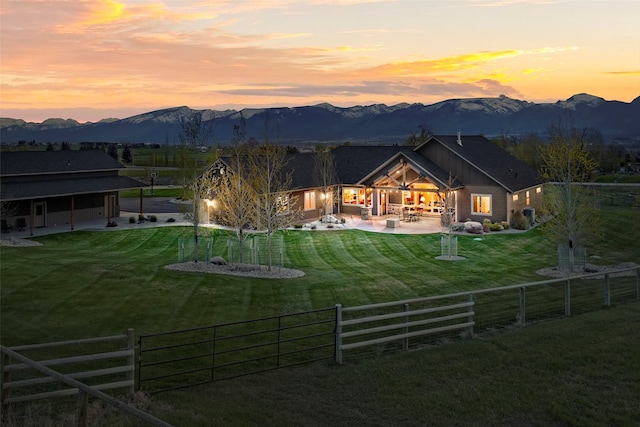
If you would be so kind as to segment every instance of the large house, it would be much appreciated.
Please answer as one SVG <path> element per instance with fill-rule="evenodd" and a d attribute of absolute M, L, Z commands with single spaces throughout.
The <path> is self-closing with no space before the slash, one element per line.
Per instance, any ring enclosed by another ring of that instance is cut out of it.
<path fill-rule="evenodd" d="M 33 235 L 33 229 L 41 227 L 67 227 L 73 230 L 75 225 L 82 222 L 103 219 L 109 222 L 120 214 L 119 190 L 143 188 L 147 186 L 131 178 L 119 175 L 119 171 L 125 167 L 101 150 L 77 150 L 79 151 L 1 152 L 0 157 L 0 198 L 2 205 L 2 232 L 28 229 Z"/>
<path fill-rule="evenodd" d="M 293 174 L 293 193 L 297 195 L 297 204 L 289 209 L 301 209 L 304 219 L 317 218 L 325 213 L 339 213 L 351 215 L 382 216 L 392 214 L 402 215 L 408 212 L 415 212 L 421 215 L 440 216 L 445 208 L 445 194 L 450 195 L 447 206 L 456 221 L 489 219 L 493 222 L 510 221 L 514 214 L 528 208 L 534 211 L 543 206 L 543 181 L 539 174 L 527 165 L 482 136 L 439 135 L 431 137 L 419 146 L 339 146 L 332 151 L 335 164 L 336 186 L 339 196 L 329 212 L 325 212 L 324 195 L 313 176 L 314 154 L 290 154 L 286 169 Z"/>

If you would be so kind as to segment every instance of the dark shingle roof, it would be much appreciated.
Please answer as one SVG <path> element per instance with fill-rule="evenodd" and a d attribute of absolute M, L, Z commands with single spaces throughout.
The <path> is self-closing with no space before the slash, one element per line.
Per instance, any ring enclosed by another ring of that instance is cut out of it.
<path fill-rule="evenodd" d="M 73 173 L 102 170 L 116 170 L 124 168 L 120 163 L 115 160 L 106 153 L 100 150 L 77 150 L 73 151 L 49 151 L 27 152 L 14 152 L 4 151 L 0 153 L 0 176 L 23 175 L 35 175 L 66 173 Z"/>
<path fill-rule="evenodd" d="M 458 137 L 454 135 L 434 135 L 417 149 L 426 144 L 438 142 L 459 156 L 495 181 L 509 191 L 513 192 L 541 184 L 543 181 L 539 173 L 526 164 L 499 147 L 483 136 L 461 136 L 462 145 L 457 143 Z"/>
<path fill-rule="evenodd" d="M 337 172 L 340 183 L 347 184 L 355 184 L 362 180 L 373 171 L 381 166 L 388 160 L 397 153 L 403 151 L 411 151 L 413 147 L 391 146 L 338 146 L 333 151 L 333 155 L 335 160 Z"/>
<path fill-rule="evenodd" d="M 13 182 L 7 183 L 3 181 L 0 188 L 1 196 L 1 200 L 23 200 L 56 196 L 57 197 L 62 196 L 97 193 L 147 187 L 147 185 L 128 177 L 120 176 L 106 176 L 108 177 L 75 179 L 45 180 L 34 182 Z"/>
<path fill-rule="evenodd" d="M 2 179 L 0 187 L 0 199 L 5 200 L 23 200 L 38 198 L 95 193 L 147 187 L 147 185 L 131 178 L 118 175 L 118 170 L 125 168 L 102 150 L 78 150 L 74 151 L 7 152 L 0 153 L 0 175 Z"/>

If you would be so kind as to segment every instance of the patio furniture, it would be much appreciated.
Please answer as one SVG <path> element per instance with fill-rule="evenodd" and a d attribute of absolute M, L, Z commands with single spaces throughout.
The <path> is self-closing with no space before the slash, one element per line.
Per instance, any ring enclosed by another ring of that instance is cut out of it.
<path fill-rule="evenodd" d="M 18 218 L 17 221 L 17 227 L 18 231 L 24 231 L 26 228 L 26 222 L 25 218 Z"/>

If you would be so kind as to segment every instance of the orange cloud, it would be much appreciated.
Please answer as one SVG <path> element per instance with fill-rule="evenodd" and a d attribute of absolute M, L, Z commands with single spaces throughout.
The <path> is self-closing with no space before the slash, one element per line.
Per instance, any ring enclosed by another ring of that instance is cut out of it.
<path fill-rule="evenodd" d="M 480 52 L 463 55 L 453 56 L 430 60 L 408 61 L 395 62 L 375 67 L 373 70 L 385 75 L 405 76 L 430 74 L 435 72 L 452 71 L 474 68 L 491 61 L 521 55 L 523 52 L 519 50 L 504 50 L 493 52 Z"/>

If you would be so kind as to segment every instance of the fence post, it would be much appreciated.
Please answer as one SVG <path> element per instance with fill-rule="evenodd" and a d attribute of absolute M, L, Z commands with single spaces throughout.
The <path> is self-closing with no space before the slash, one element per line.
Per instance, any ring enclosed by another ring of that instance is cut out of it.
<path fill-rule="evenodd" d="M 571 311 L 570 290 L 570 279 L 567 279 L 565 283 L 564 289 L 565 309 L 565 316 L 568 317 L 571 315 Z"/>
<path fill-rule="evenodd" d="M 127 364 L 132 370 L 127 371 L 126 377 L 127 381 L 131 381 L 131 385 L 127 387 L 127 398 L 132 399 L 135 393 L 134 388 L 135 364 L 135 334 L 133 328 L 128 328 L 127 333 L 127 349 L 132 352 L 127 358 Z"/>
<path fill-rule="evenodd" d="M 336 304 L 336 311 L 335 334 L 335 360 L 338 364 L 342 364 L 343 360 L 342 359 L 342 349 L 341 351 L 342 339 L 341 335 L 342 333 L 342 304 Z"/>
<path fill-rule="evenodd" d="M 142 335 L 139 336 L 138 347 L 138 368 L 137 372 L 138 382 L 138 390 L 141 390 L 141 374 L 142 362 L 143 344 L 143 340 Z"/>
<path fill-rule="evenodd" d="M 2 402 L 1 409 L 2 407 L 2 412 L 0 415 L 0 421 L 10 419 L 11 411 L 11 405 L 6 403 L 6 399 L 8 399 L 10 394 L 10 389 L 6 388 L 1 390 L 0 394 Z M 4 367 L 11 364 L 11 358 L 8 354 L 2 353 L 2 361 L 1 368 L 2 366 L 3 385 L 11 381 L 11 372 L 5 372 Z"/>
<path fill-rule="evenodd" d="M 604 281 L 605 289 L 605 306 L 610 307 L 611 305 L 611 299 L 610 282 L 610 278 L 609 274 L 605 274 L 605 283 Z"/>
<path fill-rule="evenodd" d="M 406 337 L 403 340 L 403 350 L 407 351 L 409 347 L 409 339 L 410 338 Z M 406 314 L 409 310 L 409 304 L 405 303 L 403 306 L 403 310 Z M 409 316 L 405 315 L 403 319 L 404 319 L 405 326 L 409 320 Z M 406 334 L 408 333 L 408 327 L 406 326 L 403 329 L 403 333 Z"/>
<path fill-rule="evenodd" d="M 468 294 L 467 297 L 467 301 L 469 304 L 468 308 L 467 306 L 467 311 L 469 314 L 467 321 L 469 322 L 473 322 L 474 321 L 473 308 L 474 298 L 473 294 Z M 474 330 L 473 326 L 469 326 L 467 329 L 470 338 L 474 337 L 473 336 Z"/>
<path fill-rule="evenodd" d="M 88 402 L 88 394 L 84 391 L 80 390 L 78 391 L 77 410 L 77 417 L 78 427 L 88 427 L 88 416 L 87 412 Z"/>
<path fill-rule="evenodd" d="M 526 309 L 525 288 L 520 286 L 519 291 L 519 318 L 520 318 L 519 322 L 520 326 L 525 326 L 526 320 Z"/>

